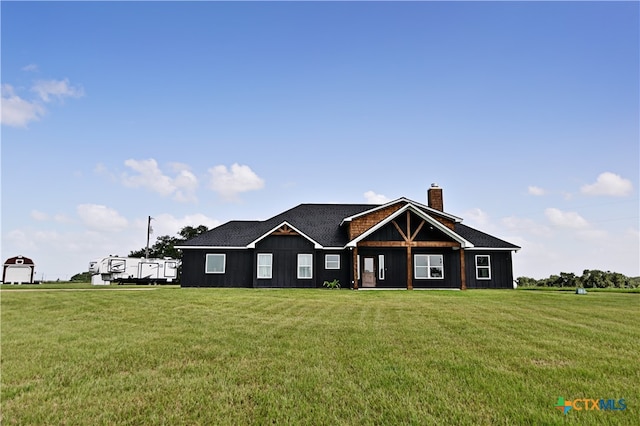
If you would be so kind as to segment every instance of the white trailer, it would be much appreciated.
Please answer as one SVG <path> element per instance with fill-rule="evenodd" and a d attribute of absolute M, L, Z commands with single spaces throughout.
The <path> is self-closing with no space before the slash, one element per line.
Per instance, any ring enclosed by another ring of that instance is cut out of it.
<path fill-rule="evenodd" d="M 170 283 L 178 280 L 178 269 L 180 265 L 180 261 L 175 259 L 167 258 L 162 259 L 154 258 L 135 258 L 125 257 L 109 256 L 104 258 L 89 262 L 89 270 L 92 274 L 92 284 L 97 285 L 109 285 L 112 281 L 121 284 L 125 283 L 144 284 L 149 284 Z"/>

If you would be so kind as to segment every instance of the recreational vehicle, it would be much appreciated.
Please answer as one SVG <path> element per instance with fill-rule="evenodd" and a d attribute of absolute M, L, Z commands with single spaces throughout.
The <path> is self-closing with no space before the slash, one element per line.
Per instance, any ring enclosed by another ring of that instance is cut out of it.
<path fill-rule="evenodd" d="M 142 284 L 154 284 L 174 282 L 178 280 L 178 269 L 180 265 L 180 261 L 175 259 L 167 258 L 162 259 L 154 258 L 135 258 L 125 257 L 109 256 L 104 258 L 89 262 L 89 270 L 92 274 L 92 284 L 97 285 L 109 285 L 112 281 L 121 284 L 125 283 Z"/>

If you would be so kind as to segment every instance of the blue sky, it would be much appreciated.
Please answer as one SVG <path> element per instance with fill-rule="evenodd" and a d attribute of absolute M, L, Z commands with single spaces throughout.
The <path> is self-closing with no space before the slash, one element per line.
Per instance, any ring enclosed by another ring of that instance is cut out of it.
<path fill-rule="evenodd" d="M 239 2 L 44 2 L 32 3 L 2 2 L 2 230 L 2 259 L 21 254 L 35 260 L 37 279 L 64 279 L 86 270 L 89 260 L 110 254 L 125 255 L 146 245 L 146 216 L 153 215 L 154 236 L 176 234 L 183 226 L 216 225 L 235 219 L 265 219 L 302 202 L 383 202 L 402 197 L 424 202 L 432 181 L 443 187 L 445 211 L 464 218 L 464 223 L 522 246 L 514 258 L 514 275 L 542 278 L 556 273 L 600 269 L 640 276 L 639 265 L 639 4 L 635 2 Z"/>

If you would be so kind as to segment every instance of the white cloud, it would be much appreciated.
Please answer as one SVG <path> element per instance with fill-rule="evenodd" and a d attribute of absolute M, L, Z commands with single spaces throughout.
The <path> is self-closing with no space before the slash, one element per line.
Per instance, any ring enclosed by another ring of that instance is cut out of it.
<path fill-rule="evenodd" d="M 628 195 L 632 192 L 633 188 L 631 181 L 623 178 L 619 175 L 609 172 L 604 172 L 599 175 L 595 183 L 588 185 L 581 186 L 581 191 L 583 194 L 596 196 L 600 195 L 609 196 L 624 196 Z"/>
<path fill-rule="evenodd" d="M 41 80 L 36 82 L 30 90 L 37 94 L 42 101 L 47 102 L 51 102 L 52 98 L 56 98 L 60 101 L 67 97 L 78 98 L 84 96 L 84 88 L 77 86 L 75 87 L 69 84 L 68 78 L 63 80 Z"/>
<path fill-rule="evenodd" d="M 125 173 L 122 177 L 122 182 L 125 186 L 137 188 L 140 187 L 145 188 L 164 196 L 173 195 L 175 200 L 182 202 L 192 201 L 196 201 L 195 192 L 198 186 L 198 178 L 189 170 L 187 165 L 174 163 L 171 167 L 178 173 L 175 178 L 165 175 L 159 167 L 155 159 L 139 160 L 129 159 L 125 161 L 125 165 L 139 174 L 130 176 Z M 104 174 L 104 167 L 98 164 L 96 171 Z"/>
<path fill-rule="evenodd" d="M 72 221 L 70 218 L 63 214 L 57 214 L 53 216 L 54 221 L 55 221 L 59 223 L 71 223 Z"/>
<path fill-rule="evenodd" d="M 34 220 L 39 221 L 44 221 L 48 220 L 49 216 L 45 213 L 37 210 L 32 210 L 30 214 L 30 215 Z"/>
<path fill-rule="evenodd" d="M 123 175 L 123 183 L 127 186 L 136 188 L 141 187 L 151 190 L 165 196 L 172 194 L 176 189 L 171 178 L 163 174 L 159 167 L 155 159 L 141 160 L 128 159 L 123 163 L 128 167 L 139 173 L 133 176 Z"/>
<path fill-rule="evenodd" d="M 82 221 L 88 228 L 99 231 L 112 232 L 116 232 L 125 229 L 128 225 L 128 221 L 115 210 L 102 205 L 92 204 L 82 204 L 77 206 L 77 212 Z"/>
<path fill-rule="evenodd" d="M 545 195 L 546 193 L 546 191 L 542 188 L 535 186 L 529 186 L 528 189 L 528 193 L 532 195 L 539 196 Z"/>
<path fill-rule="evenodd" d="M 576 234 L 579 239 L 589 241 L 603 241 L 608 238 L 609 235 L 607 231 L 599 229 L 581 229 Z"/>
<path fill-rule="evenodd" d="M 547 208 L 544 213 L 547 218 L 553 225 L 564 228 L 583 229 L 589 227 L 588 222 L 576 212 L 568 212 L 562 211 L 556 208 Z"/>
<path fill-rule="evenodd" d="M 244 192 L 260 189 L 264 187 L 264 180 L 251 170 L 249 166 L 234 163 L 229 170 L 225 165 L 219 165 L 209 169 L 210 179 L 210 188 L 224 198 L 230 200 L 236 198 L 237 194 Z"/>
<path fill-rule="evenodd" d="M 473 208 L 465 213 L 463 216 L 465 220 L 472 226 L 486 229 L 490 223 L 490 219 L 488 214 L 479 208 Z"/>
<path fill-rule="evenodd" d="M 13 127 L 26 127 L 29 122 L 38 120 L 45 114 L 46 110 L 38 103 L 25 100 L 16 95 L 12 86 L 4 83 L 1 87 L 2 96 L 1 101 L 1 124 Z"/>
<path fill-rule="evenodd" d="M 629 238 L 634 239 L 637 241 L 640 241 L 640 230 L 636 228 L 628 228 L 625 232 L 625 236 Z"/>
<path fill-rule="evenodd" d="M 181 170 L 174 180 L 175 187 L 176 185 L 176 190 L 174 198 L 178 201 L 183 202 L 196 201 L 195 192 L 198 186 L 198 180 L 196 176 L 191 172 L 187 170 Z"/>
<path fill-rule="evenodd" d="M 364 196 L 367 202 L 367 203 L 376 204 L 384 204 L 392 200 L 390 199 L 384 195 L 375 193 L 375 192 L 370 190 L 364 193 Z"/>
<path fill-rule="evenodd" d="M 28 123 L 39 120 L 47 111 L 43 104 L 51 102 L 54 98 L 61 101 L 68 97 L 77 98 L 84 96 L 84 88 L 77 86 L 70 85 L 68 78 L 64 80 L 39 80 L 29 89 L 37 95 L 37 99 L 31 100 L 24 99 L 16 94 L 13 86 L 6 84 L 2 84 L 2 101 L 1 124 L 14 127 L 27 127 Z M 38 67 L 32 64 L 22 68 L 26 71 L 36 71 Z"/>
<path fill-rule="evenodd" d="M 519 231 L 519 233 L 525 232 L 536 236 L 549 237 L 552 235 L 551 229 L 547 226 L 540 224 L 529 218 L 520 218 L 513 216 L 508 217 L 504 217 L 501 221 L 504 226 L 511 231 Z"/>
<path fill-rule="evenodd" d="M 26 252 L 37 249 L 37 245 L 35 244 L 34 239 L 30 237 L 27 233 L 21 230 L 13 230 L 8 232 L 6 237 L 9 244 L 3 244 L 3 248 L 6 252 L 7 246 L 12 247 L 8 250 L 15 250 L 8 255 L 12 256 L 17 255 Z M 32 256 L 27 255 L 28 258 Z"/>
<path fill-rule="evenodd" d="M 28 64 L 22 68 L 22 71 L 33 72 L 38 71 L 38 66 L 35 64 Z"/>

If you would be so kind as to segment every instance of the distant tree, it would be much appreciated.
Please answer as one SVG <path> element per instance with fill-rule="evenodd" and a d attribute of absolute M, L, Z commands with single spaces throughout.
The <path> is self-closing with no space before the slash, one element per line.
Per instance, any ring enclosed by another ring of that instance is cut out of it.
<path fill-rule="evenodd" d="M 518 287 L 530 287 L 532 286 L 569 288 L 573 287 L 596 288 L 636 288 L 640 287 L 640 277 L 629 278 L 623 274 L 608 271 L 594 270 L 584 270 L 582 276 L 578 277 L 573 273 L 562 272 L 558 275 L 551 275 L 547 278 L 537 280 L 533 278 L 525 277 L 518 277 L 516 280 Z"/>
<path fill-rule="evenodd" d="M 618 273 L 611 273 L 611 280 L 612 282 L 614 287 L 619 288 L 631 288 L 631 284 L 632 282 L 630 278 L 622 274 Z"/>
<path fill-rule="evenodd" d="M 70 281 L 77 282 L 91 282 L 91 276 L 92 276 L 91 272 L 86 271 L 88 272 L 84 272 L 73 275 L 70 279 Z"/>
<path fill-rule="evenodd" d="M 521 276 L 523 277 L 518 277 L 516 280 L 517 286 L 520 287 L 537 286 L 539 281 L 533 278 L 527 277 Z"/>
<path fill-rule="evenodd" d="M 208 231 L 209 230 L 207 226 L 203 225 L 199 225 L 198 227 L 194 228 L 190 226 L 187 226 L 183 228 L 179 232 L 179 234 L 183 239 L 185 241 L 195 237 Z"/>
<path fill-rule="evenodd" d="M 156 241 L 153 245 L 149 247 L 149 258 L 161 258 L 168 257 L 176 259 L 181 259 L 182 255 L 181 251 L 174 247 L 185 241 L 208 231 L 208 227 L 204 225 L 201 225 L 195 228 L 191 226 L 183 227 L 178 234 L 181 238 L 174 237 L 167 235 L 157 237 Z M 129 257 L 145 257 L 146 248 L 141 249 L 132 251 L 129 253 Z"/>
<path fill-rule="evenodd" d="M 608 279 L 605 272 L 598 270 L 584 270 L 580 280 L 584 288 L 605 288 L 610 287 L 611 282 Z"/>

